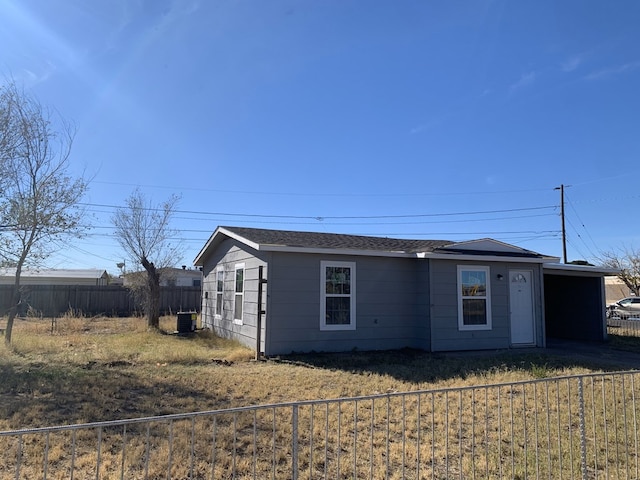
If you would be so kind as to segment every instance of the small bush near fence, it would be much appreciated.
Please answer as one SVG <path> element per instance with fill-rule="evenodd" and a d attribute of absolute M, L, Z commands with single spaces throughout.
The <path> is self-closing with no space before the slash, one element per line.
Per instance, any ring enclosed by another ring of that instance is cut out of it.
<path fill-rule="evenodd" d="M 142 302 L 129 289 L 119 286 L 65 285 L 24 285 L 22 289 L 22 303 L 19 315 L 24 316 L 28 314 L 46 316 L 58 316 L 70 311 L 77 312 L 86 315 L 132 316 L 143 313 Z M 169 315 L 179 311 L 200 311 L 201 299 L 201 287 L 161 287 L 160 296 L 160 309 L 162 315 Z M 0 315 L 5 315 L 11 303 L 12 285 L 0 285 Z"/>
<path fill-rule="evenodd" d="M 0 477 L 5 478 L 118 478 L 178 479 L 258 478 L 299 479 L 327 478 L 380 479 L 499 479 L 550 478 L 559 479 L 640 478 L 638 451 L 638 421 L 640 417 L 640 372 L 587 375 L 512 383 L 280 404 L 110 422 L 0 433 Z"/>

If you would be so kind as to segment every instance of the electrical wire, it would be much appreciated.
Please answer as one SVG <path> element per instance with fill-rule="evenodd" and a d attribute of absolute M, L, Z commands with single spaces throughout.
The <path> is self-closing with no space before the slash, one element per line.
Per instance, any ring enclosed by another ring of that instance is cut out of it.
<path fill-rule="evenodd" d="M 567 236 L 566 240 L 568 244 L 572 246 L 577 253 L 583 258 L 581 259 L 587 259 L 588 257 L 582 252 L 578 246 L 571 241 L 570 237 Z"/>
<path fill-rule="evenodd" d="M 565 192 L 565 199 L 568 203 L 581 225 L 595 249 L 597 250 L 599 249 L 595 242 L 591 236 L 584 223 L 580 217 L 572 201 L 568 200 Z M 583 241 L 587 248 L 592 254 L 595 259 L 599 256 L 592 253 L 593 252 L 583 239 Z"/>
<path fill-rule="evenodd" d="M 518 212 L 531 211 L 535 211 L 547 209 L 557 209 L 556 205 L 519 208 L 476 211 L 441 213 L 390 215 L 338 216 L 320 216 L 298 215 L 255 214 L 220 212 L 214 212 L 183 210 L 174 210 L 174 213 L 205 215 L 217 215 L 227 217 L 252 218 L 304 219 L 316 219 L 314 220 L 337 219 L 353 220 L 362 219 L 382 219 L 405 218 L 419 218 L 485 214 Z M 82 206 L 119 209 L 126 208 L 115 205 L 87 203 L 81 203 Z M 150 211 L 162 211 L 160 208 L 145 207 L 141 210 Z"/>
<path fill-rule="evenodd" d="M 578 238 L 587 249 L 591 255 L 591 258 L 597 258 L 597 256 L 586 243 L 579 232 L 578 231 L 569 218 L 565 218 L 566 221 L 573 230 Z M 584 256 L 581 252 L 581 254 L 584 258 L 588 257 Z"/>

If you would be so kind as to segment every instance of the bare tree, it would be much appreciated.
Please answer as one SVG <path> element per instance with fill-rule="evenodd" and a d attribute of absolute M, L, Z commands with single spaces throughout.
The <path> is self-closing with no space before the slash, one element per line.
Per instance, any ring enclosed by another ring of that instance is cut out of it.
<path fill-rule="evenodd" d="M 166 201 L 156 206 L 151 203 L 139 190 L 135 190 L 126 201 L 126 207 L 117 209 L 112 218 L 115 229 L 115 234 L 119 244 L 133 264 L 142 266 L 146 273 L 146 278 L 143 286 L 143 290 L 148 327 L 158 329 L 160 312 L 160 285 L 161 271 L 165 268 L 175 265 L 176 260 L 181 259 L 181 248 L 173 242 L 177 238 L 177 233 L 170 225 L 179 197 L 173 195 Z"/>
<path fill-rule="evenodd" d="M 602 253 L 599 259 L 603 266 L 619 270 L 618 277 L 630 290 L 636 296 L 640 295 L 640 251 L 632 247 L 623 247 L 616 250 L 612 250 Z"/>
<path fill-rule="evenodd" d="M 82 176 L 74 177 L 69 174 L 69 159 L 75 131 L 69 122 L 42 105 L 36 98 L 19 89 L 13 81 L 0 87 L 0 264 L 15 268 L 15 277 L 5 336 L 5 341 L 8 345 L 11 341 L 13 323 L 21 302 L 21 272 L 26 265 L 38 265 L 54 251 L 56 242 L 72 236 L 81 236 L 84 229 L 81 221 L 83 217 L 80 201 L 86 192 L 89 183 Z"/>

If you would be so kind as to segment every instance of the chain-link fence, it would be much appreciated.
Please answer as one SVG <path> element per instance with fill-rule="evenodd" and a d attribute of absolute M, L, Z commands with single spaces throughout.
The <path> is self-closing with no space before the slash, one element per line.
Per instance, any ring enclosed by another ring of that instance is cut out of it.
<path fill-rule="evenodd" d="M 217 479 L 221 478 L 256 479 L 450 479 L 577 479 L 639 479 L 638 432 L 640 373 L 626 372 L 554 378 L 504 384 L 373 395 L 355 398 L 308 401 L 78 425 L 0 432 L 0 478 L 49 479 Z"/>
<path fill-rule="evenodd" d="M 640 317 L 627 316 L 623 315 L 618 315 L 607 318 L 607 332 L 614 335 L 636 337 L 640 337 Z"/>

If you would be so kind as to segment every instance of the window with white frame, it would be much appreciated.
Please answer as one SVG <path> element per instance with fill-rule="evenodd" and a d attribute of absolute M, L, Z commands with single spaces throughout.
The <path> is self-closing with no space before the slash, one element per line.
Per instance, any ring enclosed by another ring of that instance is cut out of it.
<path fill-rule="evenodd" d="M 490 330 L 492 326 L 491 316 L 490 273 L 489 267 L 483 266 L 458 266 L 457 270 L 458 276 L 458 322 L 459 330 Z"/>
<path fill-rule="evenodd" d="M 223 311 L 224 282 L 224 266 L 218 266 L 216 270 L 216 280 L 215 289 L 216 293 L 215 314 L 218 317 L 222 317 Z"/>
<path fill-rule="evenodd" d="M 321 297 L 320 330 L 354 330 L 356 326 L 356 303 L 355 299 L 356 267 L 355 262 L 341 262 L 321 261 Z"/>
<path fill-rule="evenodd" d="M 234 277 L 235 281 L 234 314 L 234 323 L 241 324 L 243 323 L 243 312 L 244 290 L 244 281 L 245 263 L 235 264 L 235 273 Z"/>

